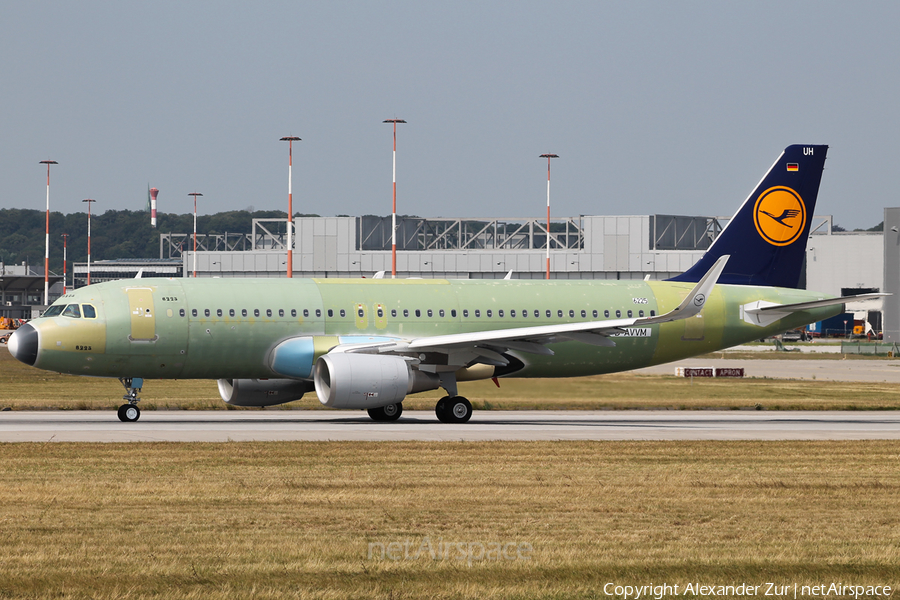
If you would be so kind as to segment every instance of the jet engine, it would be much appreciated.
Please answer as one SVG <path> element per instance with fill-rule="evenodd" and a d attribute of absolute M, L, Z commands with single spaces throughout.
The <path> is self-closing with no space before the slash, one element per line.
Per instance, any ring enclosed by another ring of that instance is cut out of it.
<path fill-rule="evenodd" d="M 407 394 L 440 388 L 438 375 L 412 369 L 407 361 L 399 357 L 352 353 L 334 353 L 321 356 L 316 362 L 314 380 L 316 393 L 321 403 L 331 408 L 348 409 L 363 409 L 378 408 L 401 402 Z"/>
<path fill-rule="evenodd" d="M 313 390 L 313 383 L 309 381 L 301 381 L 290 379 L 239 379 L 235 380 L 219 379 L 218 384 L 219 392 L 223 400 L 227 403 L 234 406 L 268 406 L 280 404 L 300 399 L 305 393 Z"/>

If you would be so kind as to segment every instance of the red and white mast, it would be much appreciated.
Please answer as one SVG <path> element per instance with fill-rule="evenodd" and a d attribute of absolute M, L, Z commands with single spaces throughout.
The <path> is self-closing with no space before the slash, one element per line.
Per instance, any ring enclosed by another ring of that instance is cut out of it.
<path fill-rule="evenodd" d="M 196 278 L 196 264 L 197 242 L 197 197 L 204 195 L 201 193 L 194 192 L 188 194 L 193 196 L 194 205 L 193 226 L 193 277 Z"/>
<path fill-rule="evenodd" d="M 287 277 L 292 278 L 293 269 L 292 260 L 292 254 L 293 244 L 292 237 L 293 221 L 292 198 L 292 141 L 301 141 L 301 138 L 294 136 L 287 136 L 280 138 L 280 141 L 289 141 L 289 166 L 288 189 L 289 198 L 288 203 L 287 228 L 287 238 L 286 242 L 287 252 Z"/>
<path fill-rule="evenodd" d="M 550 228 L 550 161 L 554 158 L 558 158 L 558 155 L 550 153 L 540 155 L 541 158 L 547 158 L 548 167 L 547 170 L 547 234 L 546 257 L 546 279 L 550 280 L 550 243 L 551 239 Z"/>
<path fill-rule="evenodd" d="M 85 199 L 82 201 L 88 203 L 87 239 L 87 286 L 91 284 L 91 208 L 91 204 L 97 201 L 93 199 Z"/>
<path fill-rule="evenodd" d="M 396 128 L 398 123 L 406 123 L 406 121 L 401 119 L 389 119 L 382 122 L 393 124 L 393 193 L 392 216 L 392 278 L 396 278 L 396 233 L 397 229 L 396 216 L 396 193 L 397 189 L 396 184 Z"/>
<path fill-rule="evenodd" d="M 47 164 L 46 201 L 46 215 L 45 238 L 45 266 L 44 289 L 44 304 L 49 305 L 49 209 L 50 187 L 50 165 L 54 164 L 58 164 L 57 161 L 45 160 L 39 164 Z"/>
<path fill-rule="evenodd" d="M 69 235 L 64 233 L 60 236 L 64 238 L 64 248 L 63 279 L 63 295 L 67 294 L 67 239 Z"/>

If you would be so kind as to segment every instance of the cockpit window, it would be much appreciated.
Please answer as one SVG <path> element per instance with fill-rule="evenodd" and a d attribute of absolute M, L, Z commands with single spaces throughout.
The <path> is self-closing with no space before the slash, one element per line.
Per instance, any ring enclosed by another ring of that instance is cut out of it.
<path fill-rule="evenodd" d="M 77 318 L 81 318 L 81 312 L 78 304 L 71 304 L 66 306 L 65 310 L 63 311 L 62 316 Z"/>
<path fill-rule="evenodd" d="M 96 314 L 95 307 L 89 304 L 82 304 L 82 310 L 84 318 L 88 319 L 92 319 L 96 318 Z"/>
<path fill-rule="evenodd" d="M 42 316 L 46 317 L 59 316 L 62 312 L 66 305 L 55 305 L 50 307 L 44 312 Z"/>

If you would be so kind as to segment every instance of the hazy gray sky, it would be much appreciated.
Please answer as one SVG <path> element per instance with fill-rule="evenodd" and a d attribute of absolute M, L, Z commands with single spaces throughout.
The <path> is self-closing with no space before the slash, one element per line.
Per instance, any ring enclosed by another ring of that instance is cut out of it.
<path fill-rule="evenodd" d="M 832 214 L 843 227 L 868 227 L 882 221 L 884 206 L 897 206 L 897 170 L 893 146 L 900 132 L 900 3 L 896 2 L 400 2 L 6 2 L 0 12 L 0 207 L 45 207 L 45 158 L 58 161 L 51 174 L 51 210 L 83 211 L 82 198 L 97 198 L 96 210 L 143 207 L 148 183 L 160 189 L 160 211 L 191 212 L 189 192 L 200 191 L 202 213 L 245 208 L 287 209 L 287 134 L 304 138 L 294 148 L 294 209 L 323 215 L 391 212 L 391 129 L 383 119 L 406 118 L 398 133 L 398 211 L 422 216 L 515 217 L 544 215 L 546 163 L 537 155 L 553 151 L 553 215 L 659 213 L 730 216 L 784 147 L 794 143 L 831 145 L 816 213 Z"/>

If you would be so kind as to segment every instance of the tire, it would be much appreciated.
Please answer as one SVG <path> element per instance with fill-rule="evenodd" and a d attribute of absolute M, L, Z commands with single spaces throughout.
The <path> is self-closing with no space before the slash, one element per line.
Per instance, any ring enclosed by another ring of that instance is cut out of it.
<path fill-rule="evenodd" d="M 140 417 L 140 409 L 135 405 L 129 404 L 125 404 L 120 406 L 117 412 L 118 418 L 123 422 L 136 422 Z"/>
<path fill-rule="evenodd" d="M 402 403 L 396 403 L 383 407 L 368 409 L 367 411 L 370 417 L 377 422 L 393 422 L 398 420 L 403 412 Z"/>
<path fill-rule="evenodd" d="M 450 397 L 448 396 L 440 399 L 437 403 L 435 407 L 435 413 L 437 417 L 440 422 L 447 422 L 447 408 Z"/>
<path fill-rule="evenodd" d="M 473 410 L 469 401 L 465 397 L 458 396 L 448 399 L 444 422 L 451 423 L 464 423 L 469 421 L 472 415 Z"/>

